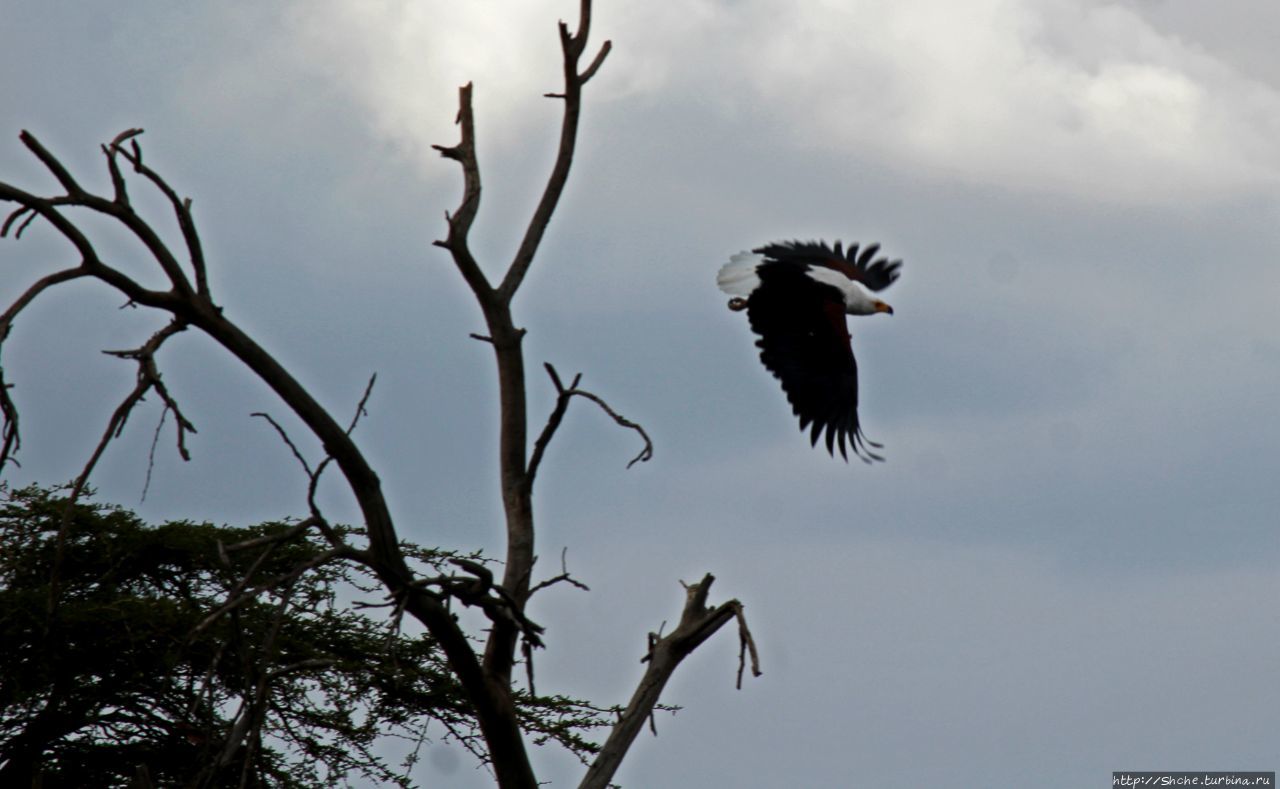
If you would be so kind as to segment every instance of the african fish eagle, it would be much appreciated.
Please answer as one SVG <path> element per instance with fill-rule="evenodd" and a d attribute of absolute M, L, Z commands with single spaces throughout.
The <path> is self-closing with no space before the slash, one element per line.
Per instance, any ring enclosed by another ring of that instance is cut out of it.
<path fill-rule="evenodd" d="M 728 306 L 733 311 L 745 310 L 765 367 L 779 380 L 803 431 L 808 428 L 813 446 L 822 434 L 832 457 L 836 444 L 847 461 L 846 444 L 865 462 L 884 460 L 874 450 L 883 446 L 866 438 L 859 421 L 857 369 L 845 315 L 893 314 L 890 305 L 872 296 L 897 280 L 902 260 L 875 259 L 880 245 L 871 243 L 860 251 L 856 243 L 845 252 L 840 243 L 790 241 L 775 243 L 733 255 L 717 274 L 717 285 L 731 297 Z"/>

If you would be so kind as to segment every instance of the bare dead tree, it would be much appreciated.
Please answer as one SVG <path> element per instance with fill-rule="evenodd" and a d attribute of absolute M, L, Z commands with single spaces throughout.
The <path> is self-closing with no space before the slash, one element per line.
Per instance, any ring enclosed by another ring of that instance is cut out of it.
<path fill-rule="evenodd" d="M 77 279 L 95 279 L 121 293 L 130 303 L 169 314 L 171 324 L 198 329 L 222 346 L 269 386 L 319 440 L 345 479 L 359 507 L 368 544 L 362 548 L 341 544 L 342 557 L 362 562 L 374 572 L 406 612 L 418 619 L 436 638 L 472 704 L 501 787 L 533 787 L 535 783 L 518 724 L 508 682 L 493 681 L 487 674 L 467 635 L 446 606 L 447 596 L 421 585 L 407 563 L 378 478 L 349 432 L 269 353 L 227 316 L 209 289 L 204 255 L 188 200 L 180 199 L 164 179 L 144 162 L 136 128 L 125 132 L 103 147 L 114 194 L 103 197 L 84 189 L 63 165 L 28 131 L 19 135 L 22 142 L 56 179 L 64 193 L 46 198 L 0 182 L 0 200 L 18 205 L 0 229 L 18 235 L 37 217 L 48 223 L 76 249 L 80 263 L 37 279 L 0 316 L 0 344 L 6 339 L 15 320 L 36 298 L 57 285 Z M 165 290 L 149 288 L 103 259 L 88 236 L 64 211 L 68 208 L 88 209 L 116 221 L 143 244 L 169 284 Z M 121 160 L 167 196 L 184 238 L 184 262 L 147 221 L 133 209 Z M 116 436 L 129 411 L 161 377 L 153 359 L 174 330 L 155 334 L 138 358 L 151 361 L 112 419 L 113 427 L 103 434 L 105 442 Z M 15 415 L 4 424 L 5 443 L 0 448 L 0 467 L 19 445 L 17 409 L 0 366 L 0 413 Z M 101 443 L 79 477 L 85 480 L 101 453 Z"/>
<path fill-rule="evenodd" d="M 574 396 L 594 402 L 621 426 L 638 431 L 645 446 L 632 463 L 651 458 L 652 445 L 642 427 L 622 417 L 600 397 L 579 387 L 580 375 L 567 388 L 553 367 L 545 365 L 558 396 L 553 410 L 530 450 L 523 335 L 512 315 L 512 301 L 527 274 L 564 189 L 574 155 L 584 87 L 599 70 L 612 46 L 607 40 L 582 69 L 591 21 L 591 0 L 581 0 L 577 29 L 559 23 L 564 72 L 563 90 L 545 95 L 564 103 L 558 154 L 516 253 L 494 284 L 470 249 L 469 236 L 482 194 L 469 83 L 460 89 L 457 121 L 462 135 L 457 146 L 436 146 L 442 155 L 461 164 L 464 194 L 456 211 L 446 215 L 448 234 L 435 244 L 446 249 L 481 308 L 489 334 L 477 337 L 492 346 L 497 365 L 500 415 L 499 466 L 507 536 L 503 576 L 499 582 L 483 564 L 456 559 L 461 575 L 420 576 L 408 564 L 377 476 L 351 434 L 370 394 L 366 392 L 350 425 L 344 428 L 278 361 L 226 315 L 209 288 L 206 260 L 188 199 L 184 199 L 144 161 L 136 129 L 127 130 L 103 147 L 113 192 L 105 196 L 89 192 L 35 136 L 24 130 L 19 139 L 61 186 L 61 193 L 46 197 L 0 182 L 0 200 L 17 206 L 0 227 L 0 236 L 19 236 L 37 219 L 45 221 L 76 249 L 80 262 L 34 280 L 0 315 L 0 349 L 21 312 L 45 292 L 76 279 L 96 280 L 123 295 L 129 304 L 166 314 L 167 324 L 138 349 L 115 354 L 139 364 L 137 384 L 122 401 L 77 480 L 76 493 L 83 488 L 107 444 L 121 433 L 134 407 L 152 391 L 175 416 L 179 452 L 186 458 L 186 437 L 196 429 L 164 386 L 155 356 L 173 335 L 191 327 L 217 342 L 271 388 L 325 448 L 326 458 L 312 467 L 280 425 L 265 414 L 307 473 L 310 517 L 297 525 L 297 533 L 316 528 L 332 546 L 322 561 L 353 561 L 367 566 L 384 585 L 398 618 L 406 613 L 422 623 L 439 644 L 473 708 L 497 784 L 505 789 L 537 787 L 513 701 L 513 669 L 520 655 L 526 660 L 532 694 L 532 650 L 541 645 L 540 630 L 525 611 L 532 593 L 560 579 L 575 583 L 566 571 L 550 581 L 534 586 L 535 534 L 531 496 L 541 462 Z M 680 624 L 667 637 L 650 636 L 646 670 L 633 696 L 580 785 L 606 788 L 637 733 L 656 708 L 663 685 L 685 657 L 730 620 L 737 620 L 744 653 L 751 652 L 753 672 L 758 673 L 754 645 L 736 599 L 709 609 L 706 601 L 713 577 L 689 585 Z M 140 241 L 168 284 L 152 289 L 102 258 L 86 231 L 68 216 L 67 209 L 87 209 L 113 220 Z M 355 546 L 331 527 L 314 502 L 320 475 L 331 464 L 338 468 L 361 511 L 365 544 Z M 176 252 L 135 208 L 130 198 L 126 166 L 166 197 L 177 219 L 183 246 Z M 0 364 L 0 469 L 13 459 L 21 443 L 18 409 Z M 479 653 L 449 608 L 451 599 L 481 609 L 492 623 L 483 651 Z M 233 612 L 245 599 L 279 587 L 288 588 L 296 575 L 290 574 L 256 583 L 247 575 L 217 615 Z M 261 702 L 261 687 L 248 696 L 243 726 L 225 743 L 224 755 L 253 740 L 253 705 Z M 232 549 L 273 548 L 254 544 Z"/>

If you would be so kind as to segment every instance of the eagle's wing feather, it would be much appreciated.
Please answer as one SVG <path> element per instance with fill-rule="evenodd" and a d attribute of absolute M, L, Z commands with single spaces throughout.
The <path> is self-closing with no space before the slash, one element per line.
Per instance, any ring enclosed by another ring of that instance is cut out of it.
<path fill-rule="evenodd" d="M 852 352 L 841 291 L 808 276 L 808 266 L 786 261 L 769 261 L 755 268 L 761 282 L 746 301 L 750 326 L 761 338 L 756 342 L 762 363 L 779 379 L 803 431 L 808 428 L 812 445 L 825 435 L 827 450 L 834 455 L 836 446 L 847 460 L 847 447 L 864 460 L 881 459 L 865 446 L 880 446 L 863 438 L 857 414 L 858 394 L 857 366 Z"/>
<path fill-rule="evenodd" d="M 902 261 L 875 257 L 880 244 L 869 244 L 859 253 L 859 245 L 853 244 L 845 252 L 837 241 L 834 249 L 823 242 L 810 242 L 790 241 L 770 244 L 753 250 L 772 260 L 824 267 L 839 271 L 852 280 L 860 283 L 870 291 L 881 291 L 893 283 L 898 277 Z"/>

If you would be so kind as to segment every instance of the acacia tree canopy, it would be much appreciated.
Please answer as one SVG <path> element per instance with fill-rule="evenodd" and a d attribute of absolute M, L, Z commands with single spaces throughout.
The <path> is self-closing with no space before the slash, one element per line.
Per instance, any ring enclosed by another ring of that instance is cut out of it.
<path fill-rule="evenodd" d="M 478 749 L 476 721 L 461 689 L 430 635 L 408 635 L 343 600 L 371 596 L 377 585 L 357 564 L 327 561 L 247 600 L 238 590 L 294 573 L 325 553 L 326 545 L 303 532 L 266 552 L 227 549 L 288 532 L 295 524 L 277 521 L 244 528 L 179 521 L 150 526 L 128 511 L 81 498 L 68 512 L 66 490 L 31 487 L 9 492 L 0 509 L 0 722 L 0 785 L 29 786 L 38 776 L 46 786 L 116 786 L 128 784 L 142 766 L 157 785 L 260 785 L 329 788 L 355 775 L 377 783 L 407 786 L 414 753 L 424 740 L 451 738 Z M 586 729 L 607 724 L 603 711 L 562 697 L 524 697 L 519 699 L 523 725 L 585 757 L 594 749 L 582 736 Z M 230 730 L 252 713 L 264 716 L 258 734 L 233 754 L 220 753 Z M 405 546 L 417 563 L 437 570 L 456 555 Z M 228 612 L 226 602 L 243 600 Z"/>

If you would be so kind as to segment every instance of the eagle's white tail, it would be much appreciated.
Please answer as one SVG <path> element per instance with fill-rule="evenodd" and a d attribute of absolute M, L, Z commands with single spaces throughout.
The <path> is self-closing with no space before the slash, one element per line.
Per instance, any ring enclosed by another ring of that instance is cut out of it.
<path fill-rule="evenodd" d="M 756 270 L 757 266 L 765 259 L 765 255 L 743 251 L 731 256 L 730 262 L 721 267 L 717 275 L 717 285 L 721 290 L 730 295 L 746 298 L 760 285 L 760 280 Z"/>

